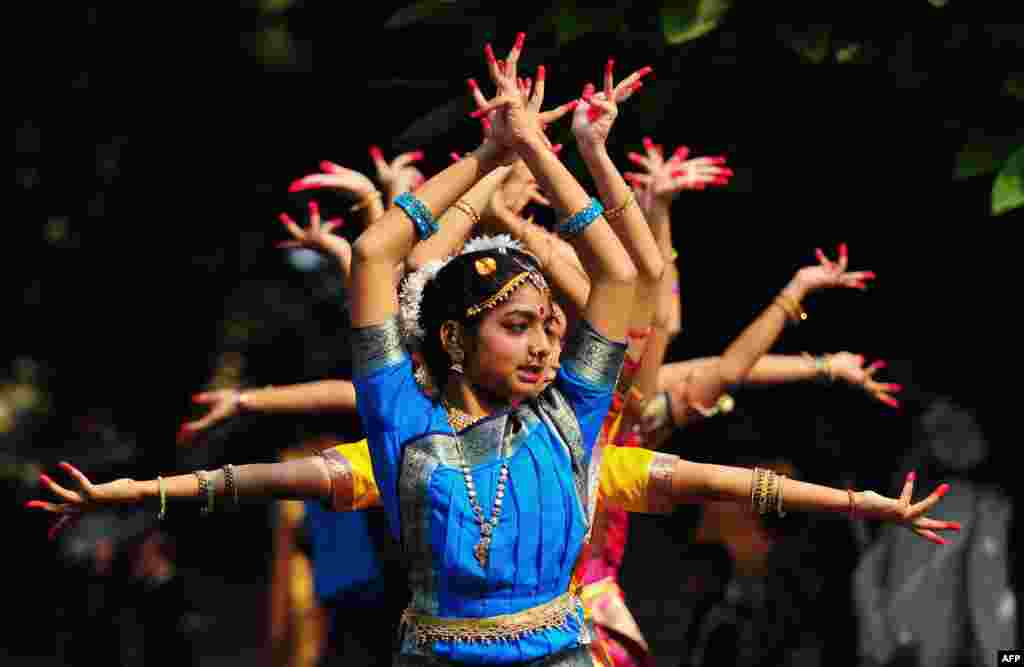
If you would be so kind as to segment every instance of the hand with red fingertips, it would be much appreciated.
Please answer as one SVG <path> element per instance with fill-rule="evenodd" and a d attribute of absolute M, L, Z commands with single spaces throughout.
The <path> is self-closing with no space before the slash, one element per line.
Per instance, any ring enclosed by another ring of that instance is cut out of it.
<path fill-rule="evenodd" d="M 208 406 L 208 412 L 201 418 L 188 422 L 183 423 L 179 430 L 177 438 L 178 444 L 185 444 L 189 442 L 197 435 L 228 419 L 232 418 L 240 413 L 239 401 L 241 392 L 236 388 L 213 390 L 199 393 L 192 396 L 192 402 L 197 405 Z"/>
<path fill-rule="evenodd" d="M 292 193 L 324 188 L 338 190 L 350 195 L 355 199 L 359 200 L 377 191 L 376 185 L 368 178 L 359 172 L 349 169 L 328 161 L 321 161 L 320 166 L 321 172 L 307 175 L 292 182 L 287 190 Z"/>
<path fill-rule="evenodd" d="M 47 475 L 40 475 L 40 482 L 51 495 L 59 498 L 61 502 L 51 502 L 43 500 L 30 500 L 24 504 L 25 509 L 38 510 L 57 515 L 57 520 L 48 532 L 48 537 L 51 541 L 76 518 L 87 512 L 111 506 L 142 503 L 143 497 L 139 485 L 132 479 L 119 479 L 105 484 L 93 485 L 84 474 L 66 462 L 62 462 L 58 465 L 72 480 L 75 488 L 68 488 L 57 483 Z"/>
<path fill-rule="evenodd" d="M 886 365 L 884 361 L 877 361 L 864 368 L 865 359 L 863 355 L 857 355 L 846 352 L 840 352 L 832 355 L 827 355 L 829 367 L 833 378 L 841 380 L 853 386 L 862 388 L 870 397 L 889 407 L 898 408 L 901 404 L 891 395 L 904 390 L 901 384 L 879 382 L 875 377 L 875 373 Z"/>
<path fill-rule="evenodd" d="M 510 164 L 517 159 L 516 151 L 530 141 L 540 141 L 550 148 L 551 143 L 544 134 L 544 128 L 571 110 L 570 105 L 563 105 L 549 111 L 541 112 L 544 94 L 544 77 L 538 76 L 537 81 L 531 83 L 532 89 L 528 90 L 525 79 L 521 82 L 517 74 L 518 61 L 522 48 L 520 41 L 526 37 L 521 32 L 503 67 L 496 61 L 492 61 L 493 49 L 488 52 L 488 67 L 491 78 L 497 89 L 496 97 L 488 102 L 479 90 L 473 92 L 478 109 L 471 113 L 471 117 L 489 121 L 485 131 L 484 147 L 498 156 L 498 164 Z"/>
<path fill-rule="evenodd" d="M 883 496 L 872 491 L 866 491 L 854 494 L 857 516 L 900 524 L 919 536 L 936 544 L 944 545 L 948 544 L 948 540 L 940 536 L 938 532 L 950 530 L 958 533 L 962 527 L 960 522 L 931 519 L 925 515 L 951 490 L 949 484 L 941 484 L 927 497 L 916 503 L 912 503 L 913 489 L 917 476 L 911 473 L 906 476 L 900 497 L 896 499 Z"/>
<path fill-rule="evenodd" d="M 628 160 L 645 169 L 646 173 L 628 173 L 627 176 L 642 195 L 638 200 L 645 211 L 649 216 L 655 206 L 666 208 L 670 206 L 673 199 L 683 190 L 693 190 L 700 191 L 709 186 L 726 185 L 733 174 L 732 170 L 724 166 L 724 160 L 717 157 L 705 157 L 688 159 L 690 152 L 686 146 L 680 146 L 673 153 L 671 157 L 665 160 L 663 147 L 655 143 L 651 137 L 644 137 L 642 141 L 645 151 L 644 155 L 634 152 L 627 153 Z"/>
<path fill-rule="evenodd" d="M 875 274 L 871 271 L 848 271 L 849 255 L 840 253 L 838 262 L 832 262 L 819 247 L 815 253 L 819 264 L 800 269 L 794 279 L 794 287 L 799 292 L 808 293 L 827 288 L 839 287 L 866 290 L 866 281 L 875 279 Z"/>
<path fill-rule="evenodd" d="M 342 271 L 345 284 L 348 283 L 352 254 L 351 246 L 346 239 L 333 233 L 345 223 L 340 217 L 322 223 L 318 204 L 314 201 L 309 201 L 309 226 L 304 230 L 286 213 L 279 214 L 279 219 L 284 225 L 292 237 L 290 240 L 282 241 L 273 244 L 280 249 L 307 248 L 330 255 L 336 259 Z"/>

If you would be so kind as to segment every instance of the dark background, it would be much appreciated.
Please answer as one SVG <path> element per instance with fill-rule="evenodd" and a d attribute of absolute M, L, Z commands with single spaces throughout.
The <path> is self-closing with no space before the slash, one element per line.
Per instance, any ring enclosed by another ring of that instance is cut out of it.
<path fill-rule="evenodd" d="M 484 81 L 482 43 L 492 40 L 500 52 L 536 20 L 524 53 L 525 68 L 547 64 L 551 104 L 574 98 L 612 56 L 621 74 L 651 63 L 655 76 L 623 109 L 612 138 L 612 154 L 622 159 L 648 134 L 669 150 L 686 143 L 695 155 L 725 154 L 737 177 L 726 189 L 681 195 L 672 211 L 684 307 L 684 333 L 672 347 L 670 359 L 717 354 L 814 253 L 848 242 L 852 266 L 879 274 L 869 292 L 823 293 L 808 300 L 809 322 L 787 332 L 775 351 L 851 351 L 891 362 L 883 377 L 907 386 L 896 411 L 845 388 L 793 387 L 741 392 L 736 416 L 757 435 L 730 443 L 725 425 L 679 435 L 674 447 L 685 456 L 727 463 L 753 451 L 794 459 L 805 478 L 893 492 L 899 459 L 911 444 L 911 421 L 928 396 L 942 392 L 977 413 L 994 454 L 980 475 L 1012 490 L 1016 393 L 1018 248 L 1012 241 L 1022 211 L 991 217 L 992 172 L 954 180 L 958 150 L 973 138 L 1020 136 L 1021 103 L 1003 89 L 1014 62 L 1020 63 L 1024 27 L 984 21 L 956 3 L 938 10 L 922 0 L 875 13 L 837 2 L 831 16 L 794 4 L 790 16 L 767 16 L 757 2 L 735 6 L 716 30 L 680 47 L 664 44 L 654 3 L 636 3 L 622 11 L 624 30 L 595 29 L 563 44 L 541 20 L 555 3 L 472 10 L 393 30 L 382 27 L 400 3 L 296 3 L 277 15 L 254 6 L 219 12 L 195 6 L 132 11 L 113 5 L 26 16 L 17 38 L 26 60 L 16 75 L 15 190 L 5 229 L 4 320 L 0 380 L 32 386 L 37 397 L 0 439 L 6 474 L 9 573 L 26 594 L 9 645 L 11 655 L 56 655 L 50 618 L 62 595 L 59 559 L 45 539 L 46 520 L 19 507 L 32 496 L 35 467 L 68 458 L 101 479 L 275 458 L 277 450 L 323 430 L 352 438 L 358 426 L 343 419 L 245 418 L 219 430 L 205 444 L 185 451 L 173 442 L 178 424 L 196 414 L 188 397 L 208 383 L 229 352 L 242 355 L 241 383 L 252 386 L 345 376 L 347 369 L 343 297 L 327 272 L 298 272 L 271 243 L 284 237 L 276 213 L 302 216 L 307 196 L 287 194 L 287 184 L 326 158 L 371 175 L 367 145 L 380 144 L 387 155 L 423 148 L 428 178 L 448 164 L 447 152 L 470 150 L 480 138 L 463 82 L 468 75 Z M 208 650 L 241 657 L 259 642 L 269 536 L 267 509 L 253 507 L 232 518 L 172 520 L 182 567 L 193 574 L 196 603 L 208 617 Z M 684 512 L 672 519 L 637 519 L 623 577 L 643 596 L 656 596 L 673 574 L 672 543 L 684 550 L 694 516 Z M 863 63 L 811 62 L 798 48 L 824 26 L 833 45 L 862 44 Z M 317 196 L 328 216 L 347 215 L 348 200 L 325 193 Z M 657 603 L 647 598 L 640 624 L 656 643 Z M 839 558 L 829 576 L 849 577 Z M 583 18 L 604 11 L 570 6 Z M 578 167 L 569 141 L 563 159 Z"/>

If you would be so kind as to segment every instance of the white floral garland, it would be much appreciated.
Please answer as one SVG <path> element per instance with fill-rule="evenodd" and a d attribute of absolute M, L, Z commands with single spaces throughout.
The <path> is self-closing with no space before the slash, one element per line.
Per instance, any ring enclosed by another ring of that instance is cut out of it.
<path fill-rule="evenodd" d="M 419 269 L 406 276 L 399 294 L 399 327 L 407 349 L 418 350 L 426 333 L 420 322 L 421 308 L 424 288 L 456 256 L 452 255 L 442 260 L 431 260 Z M 506 233 L 493 236 L 478 236 L 466 242 L 459 254 L 491 250 L 495 250 L 504 254 L 508 248 L 523 251 L 522 244 Z"/>

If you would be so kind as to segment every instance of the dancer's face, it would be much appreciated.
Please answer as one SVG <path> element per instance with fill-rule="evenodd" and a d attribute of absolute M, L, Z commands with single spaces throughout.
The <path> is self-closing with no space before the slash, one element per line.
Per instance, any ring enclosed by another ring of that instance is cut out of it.
<path fill-rule="evenodd" d="M 552 363 L 556 363 L 560 348 L 552 343 L 552 327 L 556 319 L 549 296 L 542 293 L 531 285 L 526 285 L 515 291 L 509 299 L 487 313 L 480 323 L 466 371 L 473 383 L 505 400 L 523 400 L 536 396 L 543 387 Z"/>

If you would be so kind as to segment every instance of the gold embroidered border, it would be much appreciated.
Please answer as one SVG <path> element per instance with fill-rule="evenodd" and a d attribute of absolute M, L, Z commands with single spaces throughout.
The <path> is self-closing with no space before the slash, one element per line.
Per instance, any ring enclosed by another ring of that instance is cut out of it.
<path fill-rule="evenodd" d="M 488 299 L 467 309 L 467 317 L 471 317 L 487 309 L 493 308 L 499 303 L 508 298 L 510 294 L 523 284 L 529 277 L 529 272 L 524 271 L 511 278 L 502 288 Z"/>
<path fill-rule="evenodd" d="M 678 456 L 659 452 L 654 455 L 649 467 L 648 494 L 648 513 L 671 513 L 674 508 L 672 489 L 672 484 L 675 465 L 680 460 Z"/>
<path fill-rule="evenodd" d="M 570 593 L 566 593 L 546 603 L 515 613 L 479 618 L 445 618 L 419 614 L 409 607 L 403 612 L 401 621 L 403 625 L 412 628 L 417 644 L 423 646 L 437 641 L 473 643 L 490 643 L 500 641 L 515 641 L 526 635 L 545 630 L 568 627 L 568 618 L 578 612 L 579 599 Z"/>
<path fill-rule="evenodd" d="M 354 498 L 353 475 L 351 465 L 344 455 L 332 448 L 319 453 L 327 465 L 331 483 L 330 502 L 331 509 L 335 511 L 352 511 Z"/>

